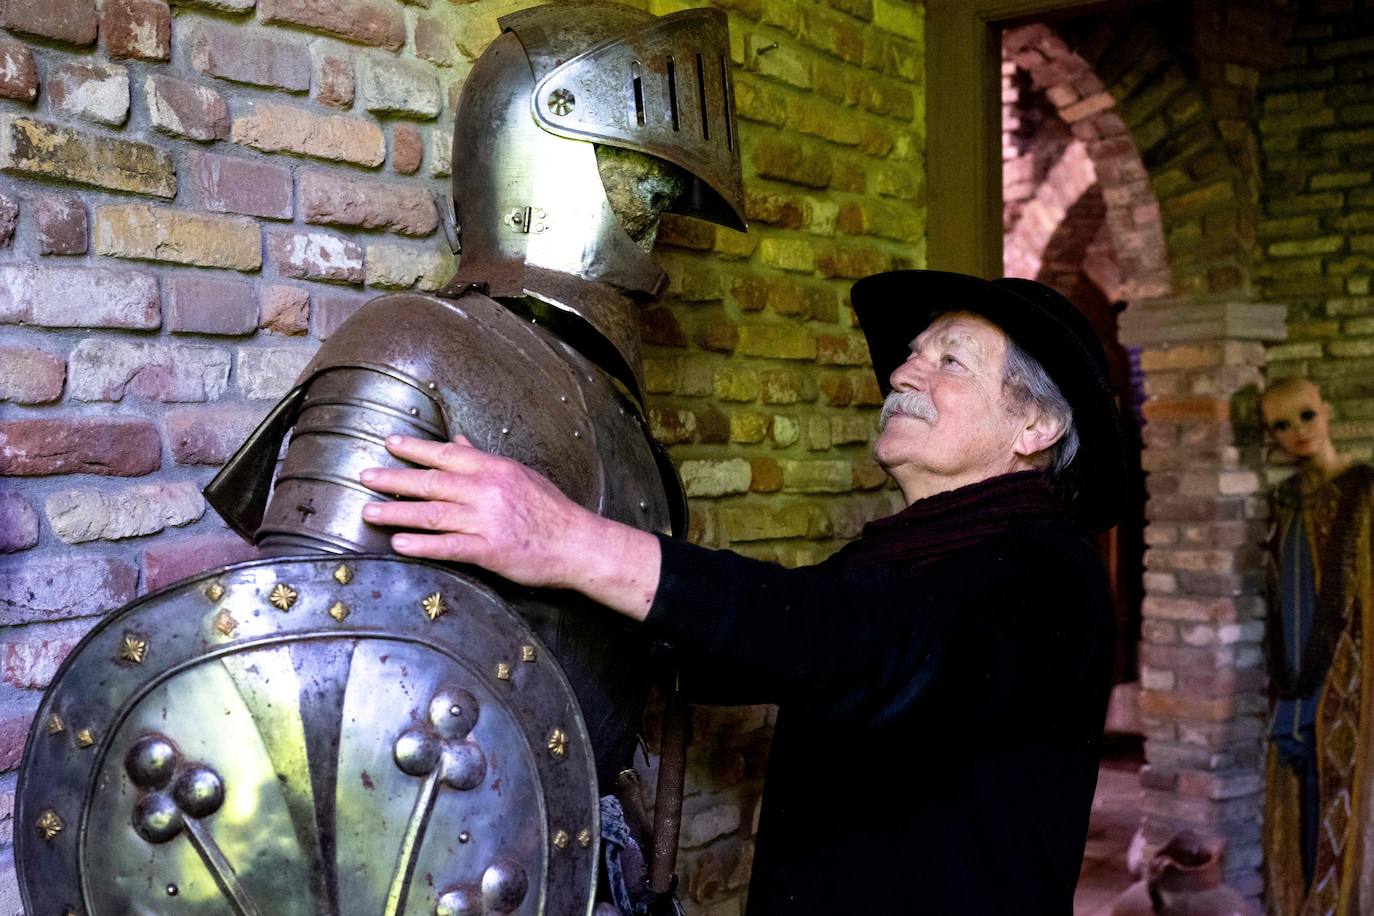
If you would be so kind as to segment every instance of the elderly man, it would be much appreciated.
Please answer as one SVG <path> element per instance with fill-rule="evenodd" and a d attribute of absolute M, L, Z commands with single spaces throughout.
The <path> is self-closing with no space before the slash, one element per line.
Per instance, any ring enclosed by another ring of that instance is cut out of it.
<path fill-rule="evenodd" d="M 1119 422 L 1104 380 L 1102 351 L 1087 321 L 1060 295 L 1032 281 L 979 279 L 941 272 L 897 271 L 860 280 L 851 293 L 887 397 L 873 454 L 899 486 L 908 506 L 814 569 L 790 570 L 660 537 L 593 516 L 526 467 L 468 446 L 400 438 L 387 441 L 393 454 L 429 469 L 367 471 L 363 483 L 413 500 L 370 503 L 363 512 L 370 523 L 411 530 L 392 537 L 399 553 L 477 564 L 527 585 L 578 590 L 674 642 L 688 656 L 689 691 L 698 701 L 781 705 L 766 781 L 749 904 L 749 913 L 1069 913 L 1083 849 L 1112 665 L 1113 621 L 1105 575 L 1083 534 L 1112 525 L 1125 474 Z"/>

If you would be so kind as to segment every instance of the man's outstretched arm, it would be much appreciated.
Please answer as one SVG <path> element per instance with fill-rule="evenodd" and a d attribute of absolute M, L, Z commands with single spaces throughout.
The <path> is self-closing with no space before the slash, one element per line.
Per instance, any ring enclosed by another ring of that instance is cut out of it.
<path fill-rule="evenodd" d="M 449 443 L 397 436 L 388 437 L 385 445 L 394 456 L 417 465 L 419 469 L 369 469 L 360 476 L 363 484 L 376 491 L 408 498 L 391 502 L 375 501 L 364 506 L 363 517 L 369 524 L 412 529 L 392 536 L 392 548 L 402 555 L 475 564 L 522 585 L 571 589 L 636 620 L 644 620 L 652 604 L 660 579 L 661 550 L 655 535 L 601 517 L 572 501 L 543 476 L 516 461 L 480 451 L 461 435 Z"/>

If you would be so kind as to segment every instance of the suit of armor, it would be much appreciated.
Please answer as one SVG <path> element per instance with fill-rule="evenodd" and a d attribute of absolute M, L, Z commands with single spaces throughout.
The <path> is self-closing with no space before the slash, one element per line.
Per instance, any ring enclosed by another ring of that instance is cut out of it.
<path fill-rule="evenodd" d="M 565 913 L 591 911 L 600 837 L 598 801 L 632 757 L 653 665 L 648 647 L 612 613 L 561 594 L 526 589 L 466 568 L 438 567 L 389 556 L 389 532 L 363 523 L 360 508 L 376 495 L 357 482 L 363 468 L 398 465 L 383 444 L 394 433 L 445 440 L 460 432 L 479 448 L 520 459 L 590 510 L 652 531 L 681 530 L 686 510 L 680 483 L 643 419 L 635 307 L 666 284 L 647 252 L 658 212 L 666 207 L 743 228 L 724 14 L 697 9 L 660 18 L 613 4 L 570 2 L 513 13 L 465 81 L 455 129 L 454 206 L 462 252 L 458 276 L 436 295 L 400 294 L 373 299 L 329 337 L 298 381 L 205 491 L 212 505 L 268 558 L 208 572 L 120 610 L 87 638 L 45 696 L 21 775 L 20 817 L 47 826 L 17 839 L 21 882 L 32 911 L 143 912 L 176 895 L 179 907 L 207 913 Z M 97 849 L 77 823 L 99 825 L 116 838 Z M 85 807 L 80 794 L 92 785 L 114 799 Z M 607 197 L 611 177 L 641 212 Z"/>

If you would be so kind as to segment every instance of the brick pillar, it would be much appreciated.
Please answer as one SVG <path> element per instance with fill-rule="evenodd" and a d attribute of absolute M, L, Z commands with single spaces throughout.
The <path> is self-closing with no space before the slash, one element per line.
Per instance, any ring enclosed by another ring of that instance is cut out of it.
<path fill-rule="evenodd" d="M 1260 824 L 1263 796 L 1264 667 L 1261 646 L 1264 624 L 1263 516 L 1260 432 L 1254 413 L 1267 342 L 1285 337 L 1284 305 L 1213 303 L 1171 298 L 1133 305 L 1121 316 L 1120 340 L 1140 350 L 1146 390 L 1143 462 L 1148 494 L 1142 635 L 1140 711 L 1145 725 L 1147 766 L 1141 771 L 1147 842 L 1152 851 L 1185 826 L 1228 839 L 1226 880 L 1250 897 L 1260 894 Z"/>

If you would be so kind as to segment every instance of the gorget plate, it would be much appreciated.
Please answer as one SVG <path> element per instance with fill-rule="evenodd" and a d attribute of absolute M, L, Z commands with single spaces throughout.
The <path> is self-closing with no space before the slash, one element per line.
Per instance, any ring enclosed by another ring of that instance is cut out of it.
<path fill-rule="evenodd" d="M 570 914 L 591 912 L 599 834 L 594 758 L 583 719 L 564 674 L 540 642 L 490 588 L 461 572 L 387 555 L 265 559 L 226 567 L 144 597 L 101 622 L 69 657 L 45 695 L 28 741 L 19 780 L 15 829 L 16 860 L 26 911 L 34 916 L 177 913 L 198 914 Z"/>

